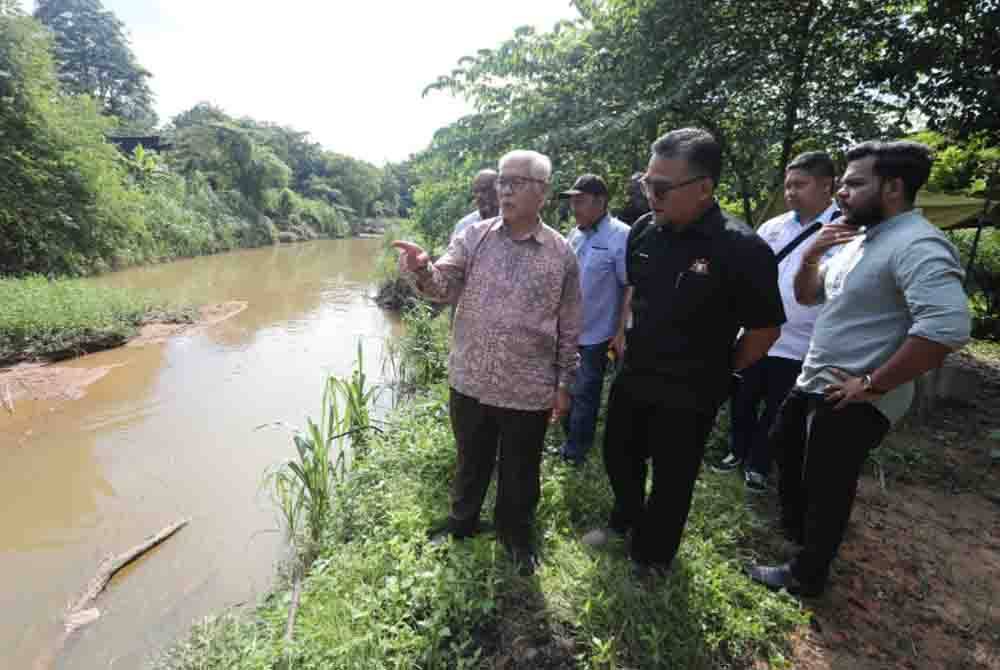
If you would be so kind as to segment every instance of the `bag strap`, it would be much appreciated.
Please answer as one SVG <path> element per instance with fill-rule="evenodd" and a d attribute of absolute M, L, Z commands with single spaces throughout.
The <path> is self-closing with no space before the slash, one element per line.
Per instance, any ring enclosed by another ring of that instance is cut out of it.
<path fill-rule="evenodd" d="M 776 254 L 776 264 L 779 264 L 799 246 L 803 242 L 818 231 L 823 226 L 823 222 L 817 220 L 804 230 L 784 247 Z M 841 215 L 838 210 L 831 217 L 829 222 L 832 222 Z"/>

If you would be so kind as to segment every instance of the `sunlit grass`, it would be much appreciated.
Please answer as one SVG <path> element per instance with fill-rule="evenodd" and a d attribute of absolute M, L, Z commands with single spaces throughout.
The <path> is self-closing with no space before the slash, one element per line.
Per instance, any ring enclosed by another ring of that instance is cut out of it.
<path fill-rule="evenodd" d="M 314 563 L 305 578 L 292 649 L 286 651 L 283 640 L 289 597 L 281 587 L 259 607 L 252 619 L 224 618 L 206 623 L 164 661 L 166 667 L 189 669 L 269 668 L 290 658 L 294 668 L 488 668 L 510 649 L 502 649 L 507 626 L 523 626 L 531 645 L 546 648 L 550 632 L 557 629 L 571 641 L 565 659 L 580 668 L 750 668 L 760 660 L 772 667 L 787 667 L 788 633 L 806 621 L 804 610 L 790 596 L 773 594 L 751 583 L 742 572 L 747 556 L 742 548 L 756 520 L 737 479 L 705 473 L 697 486 L 692 514 L 675 568 L 668 577 L 642 581 L 633 576 L 622 546 L 596 552 L 578 541 L 583 532 L 605 520 L 612 500 L 600 458 L 591 458 L 583 468 L 569 467 L 557 459 L 544 459 L 537 534 L 544 564 L 533 579 L 519 578 L 491 535 L 430 547 L 425 530 L 448 512 L 448 486 L 454 467 L 455 449 L 447 417 L 447 388 L 439 384 L 395 414 L 386 435 L 376 435 L 337 489 L 337 511 L 328 522 Z"/>
<path fill-rule="evenodd" d="M 64 355 L 119 343 L 133 335 L 146 314 L 161 303 L 154 296 L 126 290 L 101 287 L 78 280 L 50 280 L 36 276 L 22 279 L 0 278 L 0 362 L 10 362 L 59 354 Z"/>

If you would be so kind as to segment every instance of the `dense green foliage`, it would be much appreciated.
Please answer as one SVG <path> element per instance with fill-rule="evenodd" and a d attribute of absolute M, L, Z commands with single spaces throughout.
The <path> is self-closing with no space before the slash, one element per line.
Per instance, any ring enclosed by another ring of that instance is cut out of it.
<path fill-rule="evenodd" d="M 837 154 L 857 140 L 904 135 L 923 122 L 912 110 L 921 109 L 937 128 L 948 131 L 1000 127 L 996 115 L 976 116 L 996 103 L 996 50 L 991 41 L 1000 12 L 996 2 L 945 3 L 933 0 L 906 3 L 756 0 L 744 2 L 669 0 L 577 0 L 580 19 L 562 22 L 544 34 L 525 27 L 504 43 L 462 59 L 456 68 L 427 87 L 462 96 L 474 103 L 476 112 L 438 131 L 430 148 L 413 163 L 420 182 L 415 191 L 415 221 L 439 243 L 468 204 L 468 184 L 477 169 L 493 164 L 504 151 L 517 147 L 537 149 L 553 157 L 555 188 L 565 188 L 581 172 L 598 172 L 608 179 L 614 201 L 621 202 L 628 174 L 645 167 L 650 142 L 667 129 L 695 124 L 710 129 L 724 144 L 726 162 L 719 193 L 724 205 L 756 224 L 774 196 L 785 164 L 797 152 L 823 147 Z M 949 58 L 933 60 L 938 47 Z M 974 117 L 983 126 L 962 121 Z"/>
<path fill-rule="evenodd" d="M 132 52 L 121 21 L 111 12 L 103 8 L 99 0 L 38 0 L 34 14 L 35 18 L 52 31 L 59 80 L 66 92 L 88 95 L 100 104 L 103 112 L 120 120 L 130 131 L 145 131 L 156 125 L 156 115 L 152 108 L 153 96 L 147 83 L 152 74 L 138 64 Z"/>
<path fill-rule="evenodd" d="M 411 180 L 406 164 L 381 168 L 322 148 L 304 132 L 247 118 L 237 120 L 205 102 L 177 116 L 161 130 L 171 149 L 162 156 L 140 149 L 124 157 L 106 137 L 125 132 L 149 132 L 155 122 L 147 72 L 136 62 L 120 21 L 97 0 L 47 0 L 38 3 L 34 17 L 26 16 L 14 2 L 0 1 L 0 274 L 82 275 L 144 262 L 272 243 L 350 234 L 368 217 L 396 216 L 410 204 L 406 190 Z"/>
<path fill-rule="evenodd" d="M 79 280 L 49 280 L 38 276 L 21 279 L 0 279 L 0 365 L 26 359 L 71 355 L 78 352 L 120 344 L 136 332 L 138 326 L 151 309 L 159 306 L 159 301 L 153 296 L 119 289 L 103 288 L 85 284 Z"/>

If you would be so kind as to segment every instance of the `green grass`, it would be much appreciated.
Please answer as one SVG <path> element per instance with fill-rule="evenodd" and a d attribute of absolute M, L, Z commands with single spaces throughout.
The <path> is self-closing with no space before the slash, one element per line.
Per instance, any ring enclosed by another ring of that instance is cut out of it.
<path fill-rule="evenodd" d="M 45 357 L 63 357 L 120 344 L 133 334 L 148 312 L 163 307 L 155 297 L 135 292 L 101 287 L 78 280 L 49 280 L 38 276 L 21 279 L 0 278 L 0 364 Z"/>
<path fill-rule="evenodd" d="M 991 363 L 994 365 L 1000 365 L 1000 341 L 980 339 L 972 339 L 964 350 L 981 361 Z"/>
<path fill-rule="evenodd" d="M 747 506 L 737 478 L 704 473 L 697 485 L 693 509 L 678 559 L 670 576 L 642 582 L 633 577 L 622 547 L 597 552 L 578 541 L 583 532 L 605 520 L 612 503 L 605 473 L 596 454 L 580 470 L 546 457 L 537 532 L 544 565 L 533 578 L 519 578 L 492 536 L 432 547 L 424 535 L 431 522 L 446 516 L 455 452 L 447 414 L 446 389 L 441 383 L 397 412 L 386 435 L 374 437 L 335 492 L 337 516 L 329 524 L 316 560 L 306 575 L 291 649 L 283 643 L 290 596 L 286 585 L 278 588 L 251 613 L 221 616 L 202 623 L 161 661 L 161 667 L 189 670 L 272 668 L 491 668 L 504 655 L 515 657 L 515 667 L 644 668 L 751 668 L 756 660 L 778 667 L 788 667 L 788 633 L 806 622 L 807 616 L 796 600 L 755 587 L 741 572 L 748 557 L 742 548 L 762 523 Z M 558 441 L 558 431 L 550 431 L 550 443 Z"/>

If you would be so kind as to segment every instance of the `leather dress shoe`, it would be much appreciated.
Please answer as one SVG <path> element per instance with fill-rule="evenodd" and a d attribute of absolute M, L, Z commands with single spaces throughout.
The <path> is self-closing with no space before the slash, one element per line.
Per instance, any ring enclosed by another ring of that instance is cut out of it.
<path fill-rule="evenodd" d="M 508 549 L 511 560 L 515 564 L 520 577 L 530 577 L 534 574 L 540 563 L 538 557 L 533 548 L 529 547 L 516 547 Z"/>
<path fill-rule="evenodd" d="M 749 577 L 754 581 L 761 584 L 774 591 L 785 589 L 788 593 L 805 597 L 816 597 L 822 594 L 824 589 L 823 585 L 815 585 L 803 583 L 792 574 L 789 563 L 777 566 L 766 566 L 758 565 L 750 567 L 747 572 Z"/>

